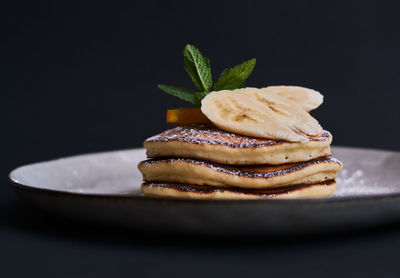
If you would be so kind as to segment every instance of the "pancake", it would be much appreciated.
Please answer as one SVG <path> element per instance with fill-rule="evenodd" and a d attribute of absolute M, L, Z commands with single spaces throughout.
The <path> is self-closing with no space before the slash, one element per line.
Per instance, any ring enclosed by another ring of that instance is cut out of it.
<path fill-rule="evenodd" d="M 341 162 L 334 158 L 328 157 L 317 159 L 310 161 L 279 165 L 236 166 L 223 165 L 218 163 L 184 158 L 151 159 L 139 163 L 138 167 L 142 174 L 144 182 L 166 182 L 223 187 L 234 186 L 244 188 L 274 188 L 294 185 L 299 184 L 310 184 L 317 183 L 322 181 L 335 179 L 342 166 Z"/>
<path fill-rule="evenodd" d="M 330 146 L 332 140 L 332 136 L 328 131 L 324 131 L 320 136 L 314 137 L 309 137 L 309 141 L 305 143 L 291 142 L 244 136 L 223 131 L 211 125 L 191 125 L 187 126 L 180 126 L 166 131 L 162 133 L 149 138 L 143 143 L 147 151 L 147 156 L 151 158 L 170 157 L 190 158 L 211 161 L 223 164 L 240 165 L 270 164 L 276 165 L 310 160 L 331 155 Z"/>
<path fill-rule="evenodd" d="M 248 189 L 229 187 L 213 187 L 201 185 L 194 185 L 174 183 L 143 183 L 141 189 L 145 195 L 154 196 L 200 199 L 286 199 L 309 198 L 319 198 L 332 196 L 336 188 L 336 184 L 335 180 L 331 180 L 318 183 L 305 185 L 299 185 L 287 188 L 273 189 Z"/>

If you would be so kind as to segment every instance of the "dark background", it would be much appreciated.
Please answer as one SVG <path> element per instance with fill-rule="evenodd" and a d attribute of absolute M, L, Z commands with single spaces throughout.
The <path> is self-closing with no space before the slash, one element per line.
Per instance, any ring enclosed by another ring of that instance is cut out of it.
<path fill-rule="evenodd" d="M 156 89 L 158 83 L 191 87 L 191 82 L 183 69 L 182 50 L 186 43 L 193 43 L 211 60 L 214 80 L 225 67 L 234 65 L 253 57 L 257 58 L 257 66 L 246 84 L 258 87 L 273 85 L 298 85 L 313 88 L 325 94 L 325 102 L 314 114 L 326 129 L 334 133 L 334 144 L 400 150 L 399 70 L 400 60 L 399 1 L 163 1 L 131 1 L 125 4 L 112 1 L 81 2 L 77 4 L 39 1 L 9 3 L 1 8 L 0 118 L 2 130 L 0 140 L 2 146 L 0 195 L 2 222 L 1 227 L 2 271 L 20 273 L 37 270 L 40 256 L 55 267 L 48 269 L 51 273 L 75 274 L 79 272 L 104 274 L 149 269 L 152 274 L 177 273 L 180 259 L 188 270 L 198 269 L 202 265 L 216 271 L 224 268 L 232 274 L 248 273 L 252 275 L 259 271 L 281 271 L 286 261 L 304 271 L 308 263 L 313 270 L 307 274 L 320 275 L 336 261 L 341 265 L 333 267 L 338 273 L 373 262 L 382 264 L 378 273 L 365 270 L 364 276 L 386 272 L 395 273 L 394 255 L 400 242 L 400 228 L 385 232 L 320 239 L 316 244 L 312 240 L 256 245 L 251 242 L 236 246 L 228 242 L 216 248 L 196 245 L 189 241 L 175 250 L 176 240 L 166 247 L 165 243 L 146 245 L 153 239 L 114 243 L 112 237 L 120 237 L 118 233 L 109 236 L 100 231 L 93 241 L 89 227 L 78 233 L 75 224 L 57 222 L 24 206 L 7 185 L 7 174 L 14 168 L 23 164 L 75 154 L 136 147 L 140 147 L 144 139 L 165 129 L 165 109 L 188 105 Z M 37 259 L 26 268 L 17 268 L 12 262 L 18 259 L 24 265 L 33 258 Z M 58 261 L 52 254 L 58 250 L 65 256 Z M 162 265 L 167 272 L 151 267 L 152 263 Z M 107 254 L 120 255 L 115 262 Z M 74 267 L 63 264 L 64 260 L 73 262 Z M 353 256 L 360 258 L 356 263 L 350 263 Z M 243 257 L 236 254 L 244 248 Z M 284 268 L 284 273 L 289 273 L 291 268 Z M 382 239 L 391 236 L 391 241 Z M 370 243 L 361 244 L 364 239 Z"/>

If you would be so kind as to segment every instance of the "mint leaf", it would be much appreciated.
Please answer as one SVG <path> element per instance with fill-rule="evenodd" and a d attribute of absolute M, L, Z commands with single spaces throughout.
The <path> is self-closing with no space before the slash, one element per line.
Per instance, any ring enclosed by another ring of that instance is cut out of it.
<path fill-rule="evenodd" d="M 197 92 L 199 93 L 195 93 L 193 96 L 194 104 L 197 106 L 201 106 L 201 100 L 209 93 L 205 92 Z"/>
<path fill-rule="evenodd" d="M 166 93 L 179 98 L 180 99 L 188 102 L 194 104 L 194 94 L 195 92 L 191 90 L 179 87 L 164 85 L 159 84 L 157 87 Z"/>
<path fill-rule="evenodd" d="M 219 77 L 218 81 L 228 72 L 229 68 L 225 68 L 221 73 Z"/>
<path fill-rule="evenodd" d="M 252 59 L 244 62 L 243 63 L 232 68 L 225 69 L 220 75 L 217 82 L 213 85 L 211 69 L 210 64 L 210 60 L 202 55 L 198 48 L 188 43 L 183 50 L 184 60 L 184 68 L 189 75 L 194 84 L 201 92 L 197 92 L 183 88 L 164 85 L 158 85 L 158 88 L 167 93 L 190 103 L 200 106 L 203 98 L 211 91 L 217 91 L 226 89 L 231 90 L 244 87 L 244 83 L 252 72 L 256 63 L 256 59 Z"/>
<path fill-rule="evenodd" d="M 244 82 L 250 75 L 256 63 L 256 59 L 253 59 L 246 61 L 241 64 L 229 69 L 225 69 L 221 74 L 218 80 L 215 84 L 213 88 L 214 91 L 225 90 L 231 90 L 244 87 Z"/>
<path fill-rule="evenodd" d="M 210 60 L 204 57 L 198 49 L 194 45 L 187 44 L 183 51 L 184 57 L 184 62 L 185 66 L 184 67 L 187 72 L 195 85 L 199 90 L 207 92 L 212 86 L 213 82 L 212 81 L 212 77 L 210 64 Z"/>

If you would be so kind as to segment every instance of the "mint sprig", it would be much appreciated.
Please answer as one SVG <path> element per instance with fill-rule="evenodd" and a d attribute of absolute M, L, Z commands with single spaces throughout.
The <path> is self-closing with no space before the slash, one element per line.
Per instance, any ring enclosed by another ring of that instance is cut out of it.
<path fill-rule="evenodd" d="M 225 90 L 231 90 L 244 87 L 244 83 L 246 79 L 250 76 L 256 63 L 256 59 L 253 59 L 246 61 L 241 64 L 229 69 L 225 69 L 221 74 L 218 80 L 215 84 L 213 88 L 214 91 Z"/>
<path fill-rule="evenodd" d="M 190 103 L 194 103 L 194 93 L 196 93 L 192 90 L 184 88 L 165 85 L 158 84 L 160 85 L 157 85 L 158 88 L 171 95 L 177 97 L 182 100 L 186 101 Z"/>
<path fill-rule="evenodd" d="M 193 95 L 193 104 L 200 107 L 201 105 L 201 100 L 209 93 L 207 92 L 198 92 Z"/>
<path fill-rule="evenodd" d="M 199 90 L 207 92 L 212 86 L 213 82 L 212 81 L 212 77 L 210 65 L 210 60 L 204 57 L 198 49 L 194 46 L 188 44 L 183 51 L 184 59 L 184 68 L 191 78 L 194 84 Z"/>
<path fill-rule="evenodd" d="M 210 60 L 202 55 L 198 48 L 188 43 L 183 50 L 184 60 L 184 68 L 189 75 L 194 84 L 200 92 L 198 92 L 188 89 L 178 87 L 163 85 L 158 85 L 158 88 L 167 93 L 197 106 L 201 106 L 201 101 L 210 91 L 229 90 L 243 88 L 246 80 L 251 74 L 256 63 L 256 59 L 254 58 L 232 68 L 225 69 L 221 74 L 213 88 L 212 72 L 211 74 Z"/>

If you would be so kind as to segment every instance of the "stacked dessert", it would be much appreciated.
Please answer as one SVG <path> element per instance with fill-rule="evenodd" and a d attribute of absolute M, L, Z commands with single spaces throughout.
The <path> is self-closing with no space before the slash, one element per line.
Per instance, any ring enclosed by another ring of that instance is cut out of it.
<path fill-rule="evenodd" d="M 321 127 L 318 122 L 308 112 L 319 106 L 323 100 L 322 95 L 314 90 L 291 86 L 274 86 L 260 89 L 249 88 L 215 91 L 204 97 L 201 102 L 201 111 L 206 118 L 203 124 L 195 124 L 179 126 L 147 139 L 144 143 L 149 159 L 141 162 L 138 167 L 143 176 L 142 192 L 146 195 L 193 198 L 246 199 L 253 198 L 307 198 L 332 196 L 336 188 L 335 178 L 342 167 L 341 163 L 331 156 L 330 145 L 332 141 L 332 135 Z"/>

